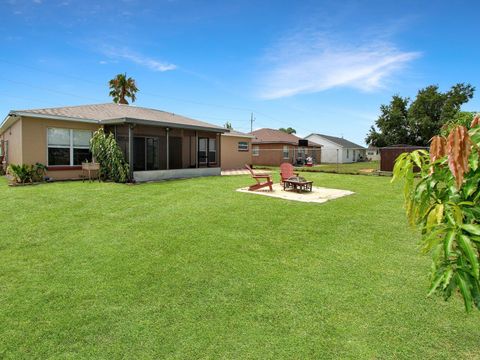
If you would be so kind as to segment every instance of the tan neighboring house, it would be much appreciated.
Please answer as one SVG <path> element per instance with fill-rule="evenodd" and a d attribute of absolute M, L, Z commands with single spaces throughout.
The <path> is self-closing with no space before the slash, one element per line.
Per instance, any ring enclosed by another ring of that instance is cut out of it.
<path fill-rule="evenodd" d="M 229 130 L 221 127 L 168 112 L 135 106 L 108 103 L 102 104 L 15 111 L 11 111 L 0 126 L 0 140 L 1 156 L 5 165 L 12 164 L 34 164 L 38 162 L 47 165 L 47 176 L 56 179 L 78 179 L 81 174 L 81 164 L 85 161 L 93 161 L 88 145 L 93 132 L 103 126 L 106 131 L 113 133 L 129 164 L 132 177 L 137 181 L 147 181 L 174 178 L 216 175 L 220 175 L 222 164 L 222 146 L 221 135 Z"/>
<path fill-rule="evenodd" d="M 222 170 L 241 169 L 245 167 L 245 164 L 252 165 L 252 144 L 251 144 L 253 137 L 252 135 L 232 130 L 228 132 L 226 132 L 221 135 L 221 166 Z"/>
<path fill-rule="evenodd" d="M 304 140 L 292 134 L 289 134 L 276 129 L 263 128 L 249 133 L 255 137 L 252 140 L 252 164 L 257 165 L 261 165 L 278 166 L 282 163 L 286 162 L 297 165 L 303 165 L 308 157 L 311 157 L 314 163 L 320 163 L 322 150 L 320 145 L 310 141 Z"/>

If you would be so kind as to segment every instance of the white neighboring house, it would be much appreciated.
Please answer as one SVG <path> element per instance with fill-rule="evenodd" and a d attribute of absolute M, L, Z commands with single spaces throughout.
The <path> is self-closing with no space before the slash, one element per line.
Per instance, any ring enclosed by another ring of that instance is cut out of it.
<path fill-rule="evenodd" d="M 349 141 L 343 138 L 320 134 L 313 133 L 303 138 L 305 139 L 314 142 L 323 146 L 321 156 L 321 163 L 349 163 L 361 161 L 365 161 L 367 157 L 366 154 L 366 148 L 362 146 Z"/>
<path fill-rule="evenodd" d="M 380 149 L 377 147 L 372 146 L 370 145 L 367 149 L 367 154 L 366 156 L 368 161 L 379 161 L 380 159 Z"/>

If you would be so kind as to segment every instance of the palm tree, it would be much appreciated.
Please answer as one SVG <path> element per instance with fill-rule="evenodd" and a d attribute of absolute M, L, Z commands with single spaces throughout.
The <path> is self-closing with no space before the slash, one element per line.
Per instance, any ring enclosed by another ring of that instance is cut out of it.
<path fill-rule="evenodd" d="M 136 99 L 135 93 L 140 90 L 137 89 L 134 78 L 129 77 L 127 79 L 127 73 L 124 74 L 119 74 L 113 79 L 109 81 L 109 85 L 110 91 L 109 95 L 113 97 L 113 101 L 116 103 L 125 104 L 129 104 L 125 97 L 131 98 L 132 104 Z"/>

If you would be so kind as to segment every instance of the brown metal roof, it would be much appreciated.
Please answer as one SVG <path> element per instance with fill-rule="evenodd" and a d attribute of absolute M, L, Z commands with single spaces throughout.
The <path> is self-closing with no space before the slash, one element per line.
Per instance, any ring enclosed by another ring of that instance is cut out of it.
<path fill-rule="evenodd" d="M 256 137 L 252 140 L 252 144 L 273 143 L 283 143 L 287 144 L 298 145 L 298 141 L 303 139 L 293 134 L 289 134 L 279 130 L 267 128 L 263 128 L 258 130 L 253 131 L 250 133 Z M 309 146 L 315 146 L 320 147 L 321 145 L 315 143 L 309 140 Z"/>
<path fill-rule="evenodd" d="M 42 115 L 53 118 L 69 118 L 73 121 L 78 120 L 94 120 L 99 122 L 109 123 L 118 120 L 135 122 L 134 120 L 151 122 L 153 125 L 157 122 L 163 125 L 182 126 L 223 131 L 227 131 L 222 127 L 176 114 L 159 110 L 128 105 L 109 103 L 98 104 L 51 108 L 12 111 L 11 114 L 17 114 L 25 116 L 29 114 L 36 115 Z"/>

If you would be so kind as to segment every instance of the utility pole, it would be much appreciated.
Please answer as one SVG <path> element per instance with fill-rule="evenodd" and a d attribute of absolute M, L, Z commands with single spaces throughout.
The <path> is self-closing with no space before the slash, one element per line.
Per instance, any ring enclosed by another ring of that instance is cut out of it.
<path fill-rule="evenodd" d="M 253 123 L 255 120 L 255 119 L 252 111 L 251 116 L 250 122 L 251 124 L 251 133 L 253 130 Z"/>

